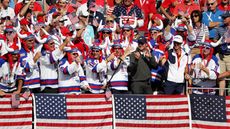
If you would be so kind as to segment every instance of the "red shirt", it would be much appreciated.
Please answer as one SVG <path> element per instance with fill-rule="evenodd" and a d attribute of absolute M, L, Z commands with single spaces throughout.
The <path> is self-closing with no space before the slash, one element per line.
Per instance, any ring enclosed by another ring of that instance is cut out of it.
<path fill-rule="evenodd" d="M 200 6 L 196 4 L 186 5 L 183 3 L 179 4 L 175 7 L 173 14 L 175 16 L 179 15 L 178 14 L 178 12 L 179 10 L 184 12 L 185 13 L 188 11 L 189 16 L 190 15 L 192 11 L 196 10 L 200 10 Z"/>
<path fill-rule="evenodd" d="M 225 9 L 224 6 L 221 4 L 219 4 L 218 7 L 219 10 L 224 11 L 229 11 L 230 9 L 230 5 L 228 5 Z"/>
<path fill-rule="evenodd" d="M 114 0 L 107 0 L 107 3 L 109 7 L 113 7 L 114 5 Z"/>
<path fill-rule="evenodd" d="M 171 13 L 174 12 L 175 6 L 178 4 L 183 3 L 184 0 L 165 0 L 162 4 L 161 6 L 165 9 L 169 9 L 169 10 Z"/>
<path fill-rule="evenodd" d="M 76 11 L 73 7 L 73 6 L 69 4 L 69 7 L 67 4 L 66 8 L 68 8 L 67 11 L 68 13 L 72 13 L 72 12 Z M 56 8 L 57 10 L 58 6 L 57 4 L 55 5 L 50 6 L 48 10 L 51 10 L 52 8 Z"/>
<path fill-rule="evenodd" d="M 21 3 L 17 3 L 15 6 L 14 12 L 15 10 L 15 15 L 18 15 L 21 10 L 24 6 L 23 2 L 19 2 Z M 37 11 L 42 12 L 43 11 L 41 6 L 38 2 L 34 2 L 34 4 L 33 11 Z"/>
<path fill-rule="evenodd" d="M 135 0 L 134 3 L 136 5 L 143 11 L 144 17 L 144 26 L 139 28 L 139 30 L 144 31 L 146 31 L 148 26 L 149 18 L 149 14 L 151 13 L 155 14 L 156 13 L 156 9 L 155 4 L 156 6 L 156 1 L 154 0 Z"/>

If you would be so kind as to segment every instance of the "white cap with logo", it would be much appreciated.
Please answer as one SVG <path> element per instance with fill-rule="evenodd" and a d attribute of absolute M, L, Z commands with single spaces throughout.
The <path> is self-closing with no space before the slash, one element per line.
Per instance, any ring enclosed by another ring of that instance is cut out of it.
<path fill-rule="evenodd" d="M 175 35 L 173 38 L 173 42 L 182 43 L 183 43 L 183 39 L 182 36 L 178 35 Z"/>

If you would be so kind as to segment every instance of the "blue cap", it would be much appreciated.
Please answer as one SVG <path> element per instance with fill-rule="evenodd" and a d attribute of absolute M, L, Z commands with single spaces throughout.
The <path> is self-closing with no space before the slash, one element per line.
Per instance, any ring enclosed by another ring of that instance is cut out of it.
<path fill-rule="evenodd" d="M 134 28 L 128 24 L 124 24 L 126 25 L 123 25 L 122 29 L 125 30 L 132 30 Z"/>
<path fill-rule="evenodd" d="M 122 48 L 122 45 L 119 43 L 115 43 L 117 44 L 114 44 L 110 47 L 115 48 Z"/>
<path fill-rule="evenodd" d="M 113 31 L 109 28 L 103 28 L 99 31 L 104 32 L 110 32 L 111 33 Z"/>
<path fill-rule="evenodd" d="M 23 39 L 27 40 L 33 38 L 34 38 L 36 37 L 32 34 L 29 35 Z"/>
<path fill-rule="evenodd" d="M 93 44 L 94 45 L 89 48 L 92 50 L 101 50 L 103 49 L 99 47 L 100 41 L 99 39 L 95 39 Z"/>
<path fill-rule="evenodd" d="M 153 30 L 160 31 L 160 29 L 155 26 L 153 26 L 148 30 L 151 31 L 155 31 Z"/>
<path fill-rule="evenodd" d="M 208 42 L 201 42 L 203 43 L 199 43 L 204 47 L 212 48 L 212 45 Z"/>
<path fill-rule="evenodd" d="M 145 37 L 144 36 L 140 36 L 138 39 L 138 44 L 143 44 L 147 43 L 147 41 Z"/>
<path fill-rule="evenodd" d="M 98 47 L 100 46 L 94 45 L 89 49 L 94 50 L 102 50 L 102 48 Z"/>
<path fill-rule="evenodd" d="M 184 27 L 186 26 L 182 26 L 180 25 L 175 29 L 178 31 L 183 31 L 181 32 L 188 30 Z"/>

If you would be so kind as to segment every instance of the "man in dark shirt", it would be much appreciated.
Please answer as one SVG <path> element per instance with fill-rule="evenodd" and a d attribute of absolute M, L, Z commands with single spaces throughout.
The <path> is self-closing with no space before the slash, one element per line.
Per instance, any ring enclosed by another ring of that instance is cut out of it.
<path fill-rule="evenodd" d="M 130 64 L 128 67 L 128 72 L 130 76 L 131 81 L 130 79 L 131 84 L 130 86 L 132 93 L 137 94 L 151 94 L 153 93 L 150 82 L 151 78 L 151 69 L 157 67 L 157 64 L 154 57 L 152 56 L 150 51 L 148 48 L 148 46 L 146 38 L 143 36 L 142 36 L 138 38 L 138 45 L 137 50 L 130 54 Z"/>

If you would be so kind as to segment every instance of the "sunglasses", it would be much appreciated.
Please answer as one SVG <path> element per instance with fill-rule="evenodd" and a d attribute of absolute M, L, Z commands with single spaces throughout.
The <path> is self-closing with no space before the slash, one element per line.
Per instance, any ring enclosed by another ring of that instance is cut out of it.
<path fill-rule="evenodd" d="M 113 47 L 114 50 L 119 50 L 124 48 L 118 47 Z"/>
<path fill-rule="evenodd" d="M 2 17 L 1 20 L 10 20 L 10 17 L 8 16 L 4 17 Z"/>
<path fill-rule="evenodd" d="M 172 42 L 175 44 L 173 45 L 181 45 L 183 43 L 175 42 L 176 41 Z"/>
<path fill-rule="evenodd" d="M 80 17 L 86 18 L 89 16 L 80 15 L 82 16 Z"/>
<path fill-rule="evenodd" d="M 202 47 L 207 50 L 212 49 L 210 47 L 206 46 L 207 47 Z"/>
<path fill-rule="evenodd" d="M 72 55 L 77 56 L 78 56 L 78 53 L 72 53 Z"/>
<path fill-rule="evenodd" d="M 33 42 L 35 40 L 32 39 L 30 40 L 26 40 L 29 42 Z"/>
<path fill-rule="evenodd" d="M 57 2 L 60 4 L 66 4 L 66 2 Z"/>
<path fill-rule="evenodd" d="M 64 20 L 58 22 L 63 23 L 66 21 Z"/>
<path fill-rule="evenodd" d="M 125 33 L 125 31 L 130 32 L 130 30 L 124 30 Z"/>
<path fill-rule="evenodd" d="M 207 3 L 207 6 L 211 6 L 215 4 L 215 2 L 211 3 Z"/>
<path fill-rule="evenodd" d="M 103 34 L 110 34 L 110 32 L 103 32 Z"/>
<path fill-rule="evenodd" d="M 56 44 L 53 42 L 48 43 L 51 45 L 52 45 Z"/>
<path fill-rule="evenodd" d="M 94 50 L 91 52 L 99 52 L 99 50 Z"/>
<path fill-rule="evenodd" d="M 6 34 L 12 34 L 14 32 L 12 31 L 6 31 Z"/>
<path fill-rule="evenodd" d="M 194 15 L 191 17 L 198 17 L 200 15 Z"/>
<path fill-rule="evenodd" d="M 108 20 L 105 22 L 109 23 L 109 22 L 113 23 L 113 20 Z"/>

